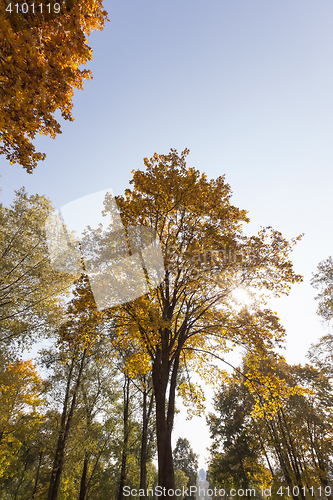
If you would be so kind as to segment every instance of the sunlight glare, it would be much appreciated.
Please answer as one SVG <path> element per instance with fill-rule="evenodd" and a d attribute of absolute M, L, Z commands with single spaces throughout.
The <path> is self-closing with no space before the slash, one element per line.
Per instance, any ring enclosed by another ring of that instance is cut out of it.
<path fill-rule="evenodd" d="M 236 288 L 232 293 L 232 297 L 238 306 L 250 305 L 251 304 L 253 300 L 249 293 L 243 288 Z"/>

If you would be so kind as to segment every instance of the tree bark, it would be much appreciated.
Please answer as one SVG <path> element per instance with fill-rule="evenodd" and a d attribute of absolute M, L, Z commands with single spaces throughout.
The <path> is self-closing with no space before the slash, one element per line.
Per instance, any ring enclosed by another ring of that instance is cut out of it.
<path fill-rule="evenodd" d="M 171 441 L 174 418 L 175 396 L 177 375 L 179 366 L 179 353 L 174 357 L 171 375 L 168 401 L 167 398 L 167 391 L 169 380 L 170 364 L 168 355 L 157 354 L 153 366 L 153 382 L 156 407 L 156 424 L 158 457 L 158 480 L 159 486 L 163 488 L 163 493 L 162 498 L 172 498 L 176 499 L 171 490 L 175 491 L 175 484 L 172 449 Z"/>
<path fill-rule="evenodd" d="M 69 375 L 63 409 L 59 434 L 52 470 L 47 500 L 57 500 L 60 484 L 64 461 L 65 448 L 71 425 L 78 392 L 80 386 L 86 353 L 86 348 L 83 352 L 78 374 L 73 393 L 70 410 L 67 416 L 67 411 L 69 399 L 71 375 L 74 367 L 75 359 L 73 358 L 71 369 Z"/>
<path fill-rule="evenodd" d="M 288 459 L 285 455 L 283 448 L 281 444 L 281 441 L 274 423 L 274 420 L 270 421 L 265 418 L 265 422 L 270 436 L 272 440 L 279 463 L 285 479 L 288 485 L 292 490 L 294 485 L 291 477 L 291 473 L 290 464 Z"/>
<path fill-rule="evenodd" d="M 39 479 L 40 470 L 43 454 L 43 450 L 41 450 L 39 454 L 39 458 L 38 463 L 36 475 L 34 484 L 34 488 L 32 493 L 31 500 L 33 500 L 35 497 L 37 491 L 37 487 Z"/>
<path fill-rule="evenodd" d="M 147 399 L 148 393 L 146 389 L 143 392 L 143 403 L 142 426 L 141 453 L 140 468 L 140 489 L 143 489 L 146 493 L 147 485 L 147 470 L 148 448 L 148 427 L 153 405 L 153 395 L 152 393 L 147 410 Z M 141 498 L 145 499 L 146 495 Z"/>
<path fill-rule="evenodd" d="M 24 478 L 28 464 L 28 458 L 25 462 L 24 468 L 22 472 L 21 476 L 18 481 L 16 490 L 15 491 L 14 500 L 16 500 L 18 495 L 19 490 Z"/>
<path fill-rule="evenodd" d="M 88 457 L 89 456 L 85 455 L 82 472 L 80 486 L 79 500 L 86 500 L 87 488 L 87 479 L 88 461 Z"/>
<path fill-rule="evenodd" d="M 124 440 L 123 448 L 122 453 L 122 458 L 120 478 L 118 496 L 118 500 L 123 500 L 124 495 L 123 494 L 123 490 L 127 476 L 127 459 L 128 451 L 129 429 L 129 389 L 130 381 L 129 377 L 125 374 L 125 381 L 123 390 L 124 398 L 123 426 Z"/>
<path fill-rule="evenodd" d="M 287 424 L 282 408 L 278 414 L 278 418 L 280 423 L 281 430 L 285 443 L 286 447 L 294 473 L 297 485 L 299 488 L 299 495 L 296 496 L 302 500 L 305 500 L 305 497 L 303 487 L 304 486 L 301 479 L 301 473 L 302 465 L 298 455 L 296 453 L 290 431 Z"/>

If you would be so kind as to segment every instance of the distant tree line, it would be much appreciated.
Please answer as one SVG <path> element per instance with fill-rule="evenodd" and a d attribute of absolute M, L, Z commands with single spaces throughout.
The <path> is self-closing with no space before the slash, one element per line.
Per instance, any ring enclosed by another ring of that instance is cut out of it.
<path fill-rule="evenodd" d="M 250 354 L 245 356 L 242 364 L 232 376 L 227 377 L 216 394 L 214 401 L 214 413 L 209 415 L 208 421 L 213 441 L 210 452 L 209 477 L 210 485 L 220 486 L 228 492 L 232 488 L 245 490 L 255 488 L 259 495 L 262 489 L 271 488 L 273 498 L 291 498 L 304 500 L 310 497 L 333 499 L 333 335 L 329 332 L 308 350 L 309 365 L 289 365 L 283 357 L 275 355 L 261 360 L 254 370 Z M 320 292 L 316 298 L 319 302 L 318 313 L 325 321 L 331 322 L 333 315 L 333 260 L 331 257 L 319 264 L 317 272 L 311 282 Z"/>

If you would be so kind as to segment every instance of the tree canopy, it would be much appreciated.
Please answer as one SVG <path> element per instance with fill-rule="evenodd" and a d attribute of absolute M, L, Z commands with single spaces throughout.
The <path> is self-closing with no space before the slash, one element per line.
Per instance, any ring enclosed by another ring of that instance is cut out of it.
<path fill-rule="evenodd" d="M 62 312 L 61 299 L 68 293 L 72 278 L 69 274 L 59 273 L 52 268 L 49 257 L 44 224 L 52 208 L 50 201 L 44 196 L 35 195 L 29 196 L 23 188 L 17 192 L 11 207 L 5 207 L 0 203 L 0 323 L 1 329 L 0 342 L 13 345 L 15 341 L 22 343 L 27 341 L 29 337 L 35 341 L 40 333 L 44 335 L 54 327 L 58 322 Z"/>
<path fill-rule="evenodd" d="M 72 100 L 75 87 L 82 90 L 83 80 L 91 78 L 90 70 L 79 68 L 92 58 L 92 51 L 87 42 L 87 37 L 93 30 L 102 29 L 107 19 L 107 15 L 101 0 L 89 0 L 80 2 L 71 2 L 65 11 L 65 3 L 58 4 L 63 10 L 48 21 L 37 10 L 34 16 L 22 14 L 16 15 L 14 4 L 12 13 L 7 12 L 8 3 L 4 0 L 0 0 L 0 154 L 4 154 L 11 164 L 18 163 L 30 174 L 39 161 L 45 159 L 45 154 L 36 151 L 33 141 L 37 134 L 47 135 L 53 138 L 61 132 L 61 127 L 53 115 L 58 109 L 64 119 L 73 121 L 72 110 L 73 105 Z"/>
<path fill-rule="evenodd" d="M 228 343 L 244 345 L 261 353 L 283 340 L 284 330 L 275 314 L 265 308 L 257 306 L 252 309 L 234 310 L 231 293 L 241 286 L 261 290 L 265 289 L 278 296 L 289 291 L 292 284 L 301 281 L 301 277 L 294 273 L 289 253 L 299 237 L 289 243 L 280 233 L 270 228 L 264 228 L 254 237 L 245 237 L 242 231 L 242 224 L 248 221 L 245 210 L 240 210 L 231 204 L 231 189 L 222 176 L 210 181 L 196 169 L 187 167 L 186 160 L 189 151 L 185 150 L 179 155 L 175 149 L 167 155 L 155 155 L 150 159 L 144 159 L 145 169 L 133 171 L 132 188 L 125 191 L 125 197 L 118 197 L 117 201 L 125 227 L 144 225 L 155 229 L 160 241 L 165 264 L 165 277 L 161 284 L 142 297 L 123 306 L 118 319 L 119 333 L 124 339 L 134 339 L 147 364 L 147 370 L 152 369 L 155 398 L 159 471 L 159 484 L 168 488 L 174 488 L 171 442 L 175 396 L 179 366 L 196 362 L 202 369 L 210 354 L 221 354 L 230 348 Z M 104 204 L 107 213 L 109 200 L 113 210 L 113 201 L 110 197 Z"/>
<path fill-rule="evenodd" d="M 33 380 L 33 366 L 26 369 L 32 377 L 29 392 L 35 402 L 26 433 L 16 420 L 13 429 L 18 453 L 16 458 L 9 457 L 4 468 L 6 476 L 0 485 L 9 494 L 22 499 L 48 495 L 50 500 L 71 496 L 86 500 L 92 495 L 101 500 L 112 490 L 112 497 L 124 498 L 124 486 L 148 488 L 157 484 L 167 490 L 194 482 L 194 471 L 180 469 L 179 453 L 173 454 L 171 443 L 177 393 L 182 396 L 192 415 L 203 412 L 203 391 L 189 377 L 194 369 L 208 382 L 219 384 L 226 376 L 218 362 L 232 347 L 241 346 L 249 352 L 248 376 L 258 385 L 244 382 L 242 390 L 249 403 L 229 427 L 228 434 L 239 433 L 228 449 L 232 469 L 239 453 L 245 455 L 244 468 L 252 457 L 254 439 L 241 433 L 247 426 L 247 410 L 251 407 L 251 416 L 261 422 L 268 416 L 274 423 L 262 425 L 263 432 L 281 437 L 286 428 L 278 421 L 287 398 L 299 397 L 300 406 L 306 406 L 302 391 L 287 377 L 277 377 L 272 366 L 266 369 L 274 348 L 283 342 L 285 333 L 277 315 L 267 308 L 266 296 L 288 294 L 292 285 L 303 279 L 293 271 L 290 253 L 300 236 L 288 242 L 281 233 L 271 228 L 261 228 L 257 235 L 245 237 L 242 226 L 248 222 L 247 212 L 231 203 L 232 192 L 224 177 L 208 180 L 206 175 L 186 165 L 187 151 L 171 150 L 169 154 L 144 159 L 145 169 L 133 171 L 131 186 L 117 201 L 107 193 L 103 212 L 110 222 L 106 230 L 88 228 L 79 244 L 63 229 L 62 246 L 45 240 L 58 226 L 44 227 L 53 208 L 46 198 L 19 191 L 12 207 L 1 207 L 2 280 L 1 284 L 2 340 L 15 338 L 24 342 L 28 333 L 32 339 L 52 329 L 54 346 L 43 354 L 42 367 L 55 373 L 42 383 Z M 107 382 L 111 365 L 116 387 L 122 379 L 123 395 L 119 404 L 115 402 Z M 248 291 L 253 301 L 240 307 L 233 296 L 240 288 Z M 4 381 L 17 360 L 4 357 L 2 373 Z M 152 462 L 156 432 L 158 479 Z M 63 301 L 62 290 L 71 286 L 71 300 Z M 37 390 L 45 391 L 46 398 L 40 407 Z M 316 424 L 315 431 L 323 437 L 326 428 Z M 299 422 L 304 422 L 293 407 L 291 414 Z M 239 484 L 247 477 L 237 468 Z M 145 282 L 140 294 L 136 288 L 142 277 Z M 84 436 L 85 443 L 78 449 L 78 436 Z M 252 468 L 255 474 L 263 472 L 258 463 Z M 14 482 L 13 470 L 22 470 Z M 119 300 L 124 296 L 123 281 L 126 285 L 126 300 Z M 105 411 L 100 408 L 98 401 L 106 405 Z M 234 401 L 241 394 L 235 390 Z M 155 421 L 150 417 L 154 409 Z"/>
<path fill-rule="evenodd" d="M 327 322 L 331 321 L 333 317 L 333 257 L 328 257 L 327 259 L 319 263 L 317 268 L 317 272 L 313 276 L 311 283 L 313 287 L 319 291 L 318 295 L 315 297 L 318 302 L 318 307 L 317 311 L 318 315 L 322 317 Z"/>
<path fill-rule="evenodd" d="M 193 449 L 191 448 L 190 443 L 188 439 L 179 437 L 177 441 L 176 446 L 173 452 L 173 456 L 174 464 L 175 471 L 179 470 L 183 472 L 188 479 L 187 487 L 195 486 L 197 485 L 198 467 L 198 455 L 194 453 Z M 193 500 L 197 497 L 195 495 L 188 496 Z"/>

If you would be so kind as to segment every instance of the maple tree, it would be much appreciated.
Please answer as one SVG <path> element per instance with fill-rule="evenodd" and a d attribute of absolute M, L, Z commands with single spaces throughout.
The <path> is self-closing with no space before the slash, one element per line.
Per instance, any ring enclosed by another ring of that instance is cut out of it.
<path fill-rule="evenodd" d="M 71 9 L 65 10 L 46 22 L 41 21 L 36 13 L 37 20 L 22 14 L 17 22 L 11 21 L 10 16 L 15 16 L 15 7 L 12 14 L 6 12 L 7 4 L 6 0 L 0 0 L 0 154 L 4 154 L 11 164 L 18 163 L 30 174 L 36 166 L 38 161 L 44 160 L 45 154 L 36 151 L 33 141 L 37 133 L 54 137 L 61 132 L 61 127 L 53 115 L 58 109 L 64 119 L 73 121 L 72 110 L 72 99 L 75 88 L 82 89 L 83 81 L 91 78 L 90 70 L 79 68 L 92 58 L 92 51 L 87 42 L 87 36 L 94 30 L 101 30 L 108 19 L 101 0 L 89 0 L 82 2 L 74 2 Z M 17 30 L 17 23 L 21 24 L 21 29 Z M 65 9 L 63 2 L 60 8 Z"/>
<path fill-rule="evenodd" d="M 159 478 L 159 485 L 168 489 L 174 489 L 174 475 L 171 442 L 178 372 L 181 364 L 197 362 L 198 367 L 203 373 L 210 354 L 221 353 L 229 348 L 228 343 L 244 345 L 261 353 L 283 340 L 284 330 L 275 314 L 263 307 L 236 311 L 230 293 L 241 286 L 248 286 L 258 290 L 265 289 L 277 296 L 288 293 L 292 284 L 301 281 L 301 277 L 294 273 L 289 254 L 297 239 L 289 242 L 278 232 L 270 228 L 262 229 L 257 236 L 245 237 L 242 231 L 242 224 L 248 221 L 246 212 L 235 207 L 230 203 L 231 191 L 223 176 L 210 181 L 196 169 L 187 167 L 186 163 L 187 149 L 179 155 L 173 148 L 168 155 L 155 155 L 150 159 L 144 158 L 146 171 L 133 170 L 132 189 L 126 190 L 124 197 L 116 197 L 123 222 L 126 228 L 139 225 L 148 226 L 155 229 L 160 240 L 165 264 L 165 276 L 161 284 L 142 297 L 126 304 L 121 309 L 118 319 L 118 331 L 124 342 L 136 343 L 140 359 L 140 371 L 145 366 L 148 373 L 151 368 L 155 396 Z M 106 195 L 105 212 L 114 210 L 113 200 Z M 147 277 L 154 283 L 153 272 L 150 268 Z"/>

